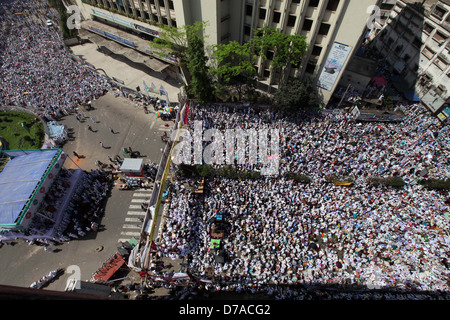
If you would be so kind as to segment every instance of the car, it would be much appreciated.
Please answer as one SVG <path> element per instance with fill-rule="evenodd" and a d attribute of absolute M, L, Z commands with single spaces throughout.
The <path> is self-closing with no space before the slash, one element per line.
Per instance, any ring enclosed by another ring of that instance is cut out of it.
<path fill-rule="evenodd" d="M 47 20 L 46 22 L 47 26 L 53 26 L 53 22 L 51 20 Z"/>

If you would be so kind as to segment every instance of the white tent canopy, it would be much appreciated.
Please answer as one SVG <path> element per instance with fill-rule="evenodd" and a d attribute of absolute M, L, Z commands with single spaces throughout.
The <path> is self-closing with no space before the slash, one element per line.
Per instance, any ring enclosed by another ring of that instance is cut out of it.
<path fill-rule="evenodd" d="M 143 159 L 125 158 L 120 168 L 120 170 L 126 174 L 141 174 L 143 169 Z"/>

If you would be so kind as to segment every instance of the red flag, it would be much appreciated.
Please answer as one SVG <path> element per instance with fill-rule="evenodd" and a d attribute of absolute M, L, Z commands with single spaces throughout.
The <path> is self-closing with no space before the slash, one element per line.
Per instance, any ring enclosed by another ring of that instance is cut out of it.
<path fill-rule="evenodd" d="M 188 124 L 189 110 L 189 106 L 190 105 L 186 104 L 186 109 L 184 117 L 184 124 Z"/>

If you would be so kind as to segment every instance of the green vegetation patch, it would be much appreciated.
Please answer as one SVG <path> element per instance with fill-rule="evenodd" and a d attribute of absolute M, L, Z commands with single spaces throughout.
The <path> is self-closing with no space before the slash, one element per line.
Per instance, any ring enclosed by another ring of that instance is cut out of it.
<path fill-rule="evenodd" d="M 0 113 L 0 135 L 7 143 L 9 150 L 22 149 L 37 149 L 41 148 L 44 142 L 45 135 L 44 124 L 34 115 L 17 111 L 9 111 Z"/>

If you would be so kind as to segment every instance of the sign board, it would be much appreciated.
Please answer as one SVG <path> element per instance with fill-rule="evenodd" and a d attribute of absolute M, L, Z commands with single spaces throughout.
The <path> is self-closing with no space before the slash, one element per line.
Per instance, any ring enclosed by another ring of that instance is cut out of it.
<path fill-rule="evenodd" d="M 131 22 L 125 20 L 108 13 L 103 12 L 96 9 L 92 9 L 93 14 L 98 17 L 101 18 L 108 20 L 127 27 L 129 28 L 133 28 L 133 26 Z"/>
<path fill-rule="evenodd" d="M 343 67 L 352 49 L 352 47 L 338 42 L 334 42 L 333 46 L 329 54 L 321 74 L 318 80 L 317 86 L 326 90 L 331 91 L 335 83 L 338 78 Z"/>

